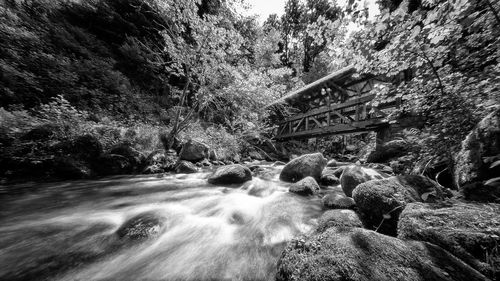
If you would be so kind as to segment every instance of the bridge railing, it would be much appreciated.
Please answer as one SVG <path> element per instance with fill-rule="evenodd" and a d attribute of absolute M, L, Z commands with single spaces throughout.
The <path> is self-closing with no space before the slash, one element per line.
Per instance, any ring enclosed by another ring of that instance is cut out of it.
<path fill-rule="evenodd" d="M 400 106 L 401 102 L 400 98 L 390 102 L 373 106 L 371 102 L 375 99 L 375 94 L 369 94 L 354 98 L 338 104 L 331 104 L 312 109 L 307 112 L 294 115 L 280 123 L 275 133 L 275 139 L 310 137 L 325 135 L 343 134 L 373 130 L 388 123 L 384 118 L 390 113 L 386 110 L 392 110 Z"/>

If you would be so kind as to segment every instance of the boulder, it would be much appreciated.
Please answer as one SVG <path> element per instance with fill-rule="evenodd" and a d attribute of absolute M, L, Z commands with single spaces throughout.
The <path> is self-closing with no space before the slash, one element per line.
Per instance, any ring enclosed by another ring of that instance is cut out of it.
<path fill-rule="evenodd" d="M 229 165 L 220 167 L 208 178 L 208 183 L 213 184 L 236 184 L 243 183 L 247 181 L 252 180 L 252 175 L 250 170 L 248 167 L 238 164 Z"/>
<path fill-rule="evenodd" d="M 142 240 L 150 238 L 157 236 L 160 232 L 163 225 L 163 222 L 161 217 L 154 213 L 146 212 L 135 216 L 127 220 L 116 232 L 119 238 L 123 239 L 138 240 Z"/>
<path fill-rule="evenodd" d="M 344 281 L 348 280 L 365 281 L 381 280 L 386 281 L 398 281 L 402 280 L 413 281 L 481 281 L 490 280 L 471 267 L 438 246 L 425 242 L 405 241 L 365 229 L 344 227 L 330 227 L 323 232 L 317 233 L 310 236 L 297 238 L 288 243 L 278 262 L 278 268 L 275 280 L 280 281 Z"/>
<path fill-rule="evenodd" d="M 500 243 L 500 205 L 496 204 L 466 203 L 456 203 L 451 206 L 444 206 L 440 204 L 409 203 L 401 214 L 398 225 L 398 238 L 423 241 L 438 245 L 464 261 L 472 267 L 494 280 L 500 280 L 500 252 L 497 247 Z"/>
<path fill-rule="evenodd" d="M 336 170 L 335 170 L 331 168 L 327 167 L 323 169 L 320 179 L 320 183 L 327 186 L 338 185 L 340 182 L 338 178 L 335 174 L 336 174 Z"/>
<path fill-rule="evenodd" d="M 297 182 L 291 185 L 289 189 L 289 192 L 295 193 L 301 195 L 310 195 L 315 194 L 320 190 L 319 186 L 316 181 L 313 177 L 308 176 Z"/>
<path fill-rule="evenodd" d="M 125 157 L 128 161 L 133 171 L 134 170 L 135 171 L 143 167 L 146 158 L 142 153 L 138 151 L 129 144 L 128 143 L 124 143 L 114 146 L 109 152 L 109 154 L 118 155 Z"/>
<path fill-rule="evenodd" d="M 478 201 L 494 201 L 500 199 L 500 184 L 492 185 L 484 185 L 483 181 L 500 175 L 500 164 L 494 168 L 490 168 L 492 159 L 500 154 L 500 107 L 494 112 L 493 112 L 480 121 L 474 129 L 473 129 L 462 143 L 461 148 L 455 159 L 455 164 L 454 177 L 456 180 L 456 184 L 466 199 Z"/>
<path fill-rule="evenodd" d="M 311 154 L 306 154 L 296 158 L 292 160 L 284 166 L 280 174 L 280 180 L 288 182 L 296 182 L 306 177 L 310 176 L 319 181 L 323 170 L 326 165 L 326 160 L 321 153 L 315 153 Z"/>
<path fill-rule="evenodd" d="M 382 145 L 377 146 L 376 150 L 370 153 L 367 158 L 367 162 L 385 163 L 394 158 L 404 155 L 410 151 L 410 145 L 406 141 L 402 140 L 391 140 Z"/>
<path fill-rule="evenodd" d="M 375 179 L 382 179 L 388 176 L 373 169 L 363 167 L 356 165 L 351 165 L 344 168 L 342 175 L 340 179 L 341 186 L 346 196 L 352 197 L 352 192 L 359 184 Z"/>
<path fill-rule="evenodd" d="M 188 161 L 182 160 L 177 164 L 175 169 L 176 173 L 194 173 L 198 172 L 198 168 L 192 163 Z"/>
<path fill-rule="evenodd" d="M 408 203 L 413 202 L 420 202 L 424 199 L 431 201 L 435 198 L 431 195 L 439 189 L 438 184 L 424 176 L 415 176 L 408 175 L 404 176 L 395 176 L 379 180 L 372 180 L 361 184 L 356 187 L 353 192 L 353 197 L 365 227 L 369 229 L 375 229 L 384 234 L 396 236 L 398 219 L 400 214 Z"/>
<path fill-rule="evenodd" d="M 209 148 L 206 144 L 196 141 L 192 140 L 188 140 L 187 142 L 183 144 L 182 148 L 179 154 L 180 160 L 195 161 L 199 161 L 209 157 Z"/>
<path fill-rule="evenodd" d="M 342 210 L 329 210 L 325 212 L 321 216 L 318 221 L 318 225 L 315 230 L 318 234 L 319 233 L 323 232 L 329 228 L 334 227 L 357 227 L 362 228 L 362 223 L 359 218 L 355 211 L 349 210 Z"/>
<path fill-rule="evenodd" d="M 344 196 L 346 195 L 336 194 L 332 193 L 332 194 L 325 195 L 322 199 L 323 205 L 325 208 L 332 209 L 350 209 L 355 208 L 356 204 L 353 198 L 349 197 Z"/>

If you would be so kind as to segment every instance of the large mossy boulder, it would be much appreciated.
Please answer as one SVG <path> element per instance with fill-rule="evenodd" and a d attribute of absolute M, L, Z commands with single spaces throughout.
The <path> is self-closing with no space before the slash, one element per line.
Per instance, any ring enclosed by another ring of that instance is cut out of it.
<path fill-rule="evenodd" d="M 309 176 L 305 178 L 304 178 L 297 182 L 291 185 L 289 189 L 289 192 L 295 193 L 297 194 L 306 196 L 307 195 L 311 195 L 316 194 L 319 190 L 320 189 L 318 184 L 314 178 Z"/>
<path fill-rule="evenodd" d="M 456 203 L 451 206 L 444 206 L 440 204 L 410 203 L 401 214 L 398 225 L 398 237 L 402 239 L 408 239 L 428 242 L 439 246 L 458 257 L 480 272 L 494 280 L 500 280 L 500 253 L 499 249 L 500 241 L 500 205 L 496 204 L 466 203 Z"/>
<path fill-rule="evenodd" d="M 236 184 L 243 183 L 247 181 L 252 180 L 252 175 L 251 171 L 248 167 L 238 164 L 229 165 L 220 167 L 208 178 L 208 183 L 213 184 Z"/>
<path fill-rule="evenodd" d="M 322 232 L 316 233 L 308 237 L 297 238 L 289 242 L 278 262 L 276 281 L 372 281 L 376 280 L 385 281 L 470 281 L 489 280 L 483 275 L 446 251 L 439 247 L 429 243 L 412 241 L 405 241 L 392 237 L 383 235 L 366 229 L 345 227 L 331 227 Z"/>
<path fill-rule="evenodd" d="M 288 182 L 296 182 L 304 178 L 309 176 L 313 177 L 317 181 L 319 181 L 323 170 L 326 165 L 327 161 L 321 153 L 315 153 L 311 154 L 306 154 L 298 157 L 292 160 L 286 164 L 280 174 L 280 180 Z"/>
<path fill-rule="evenodd" d="M 346 196 L 352 197 L 352 191 L 360 184 L 371 180 L 378 179 L 382 179 L 388 176 L 375 170 L 356 165 L 351 165 L 344 168 L 342 175 L 340 179 L 341 186 Z"/>
<path fill-rule="evenodd" d="M 199 161 L 209 157 L 210 156 L 209 152 L 209 148 L 206 144 L 196 141 L 192 140 L 188 140 L 187 142 L 182 145 L 182 149 L 180 150 L 179 157 L 181 160 L 194 161 Z"/>
<path fill-rule="evenodd" d="M 389 235 L 396 236 L 397 230 L 397 224 L 400 214 L 408 203 L 413 202 L 421 202 L 423 199 L 430 200 L 434 199 L 431 194 L 439 190 L 439 185 L 426 177 L 420 176 L 407 175 L 405 176 L 395 176 L 384 179 L 368 181 L 357 186 L 353 192 L 353 197 L 365 227 L 369 229 L 378 229 L 379 232 Z"/>
<path fill-rule="evenodd" d="M 329 210 L 323 213 L 321 217 L 319 218 L 317 227 L 316 227 L 315 231 L 319 233 L 323 232 L 329 228 L 334 227 L 357 227 L 362 228 L 362 223 L 359 218 L 356 212 L 352 210 L 342 210 Z"/>
<path fill-rule="evenodd" d="M 473 129 L 462 143 L 461 148 L 455 159 L 455 164 L 454 177 L 458 186 L 466 199 L 477 201 L 494 201 L 500 199 L 500 185 L 484 185 L 484 181 L 496 176 L 500 175 L 500 164 L 494 168 L 490 168 L 492 162 L 491 160 L 500 155 L 500 107 L 495 112 L 491 113 L 478 123 L 476 127 Z"/>

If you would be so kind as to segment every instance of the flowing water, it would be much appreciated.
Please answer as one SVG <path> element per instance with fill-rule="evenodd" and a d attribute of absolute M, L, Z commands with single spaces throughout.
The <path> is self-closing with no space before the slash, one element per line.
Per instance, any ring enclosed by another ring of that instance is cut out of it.
<path fill-rule="evenodd" d="M 0 192 L 0 280 L 191 280 L 273 280 L 277 261 L 287 241 L 300 234 L 311 230 L 322 211 L 319 197 L 302 197 L 288 193 L 288 184 L 278 181 L 279 167 L 263 166 L 264 173 L 246 184 L 227 187 L 210 185 L 205 182 L 209 172 L 185 175 L 139 176 L 117 177 L 93 181 L 80 181 L 38 185 L 34 184 L 2 188 L 11 190 L 8 194 Z M 145 239 L 132 236 L 120 235 L 120 229 L 128 220 L 142 216 L 151 218 L 158 223 L 151 227 Z"/>

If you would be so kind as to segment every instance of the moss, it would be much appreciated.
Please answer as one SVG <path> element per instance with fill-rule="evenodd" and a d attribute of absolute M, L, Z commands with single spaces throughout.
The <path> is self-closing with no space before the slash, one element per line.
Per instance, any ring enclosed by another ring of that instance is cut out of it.
<path fill-rule="evenodd" d="M 358 281 L 379 280 L 405 280 L 414 281 L 451 280 L 460 281 L 485 280 L 485 277 L 438 247 L 423 242 L 408 242 L 371 231 L 358 228 L 329 228 L 324 232 L 296 239 L 289 243 L 278 263 L 277 281 L 306 281 L 310 280 L 321 281 L 339 281 L 354 280 Z"/>
<path fill-rule="evenodd" d="M 500 243 L 500 205 L 496 204 L 457 203 L 452 206 L 442 206 L 434 204 L 412 203 L 402 212 L 398 228 L 398 237 L 405 239 L 421 240 L 435 244 L 445 249 L 460 258 L 479 271 L 495 280 L 500 280 L 500 253 L 497 248 Z"/>

